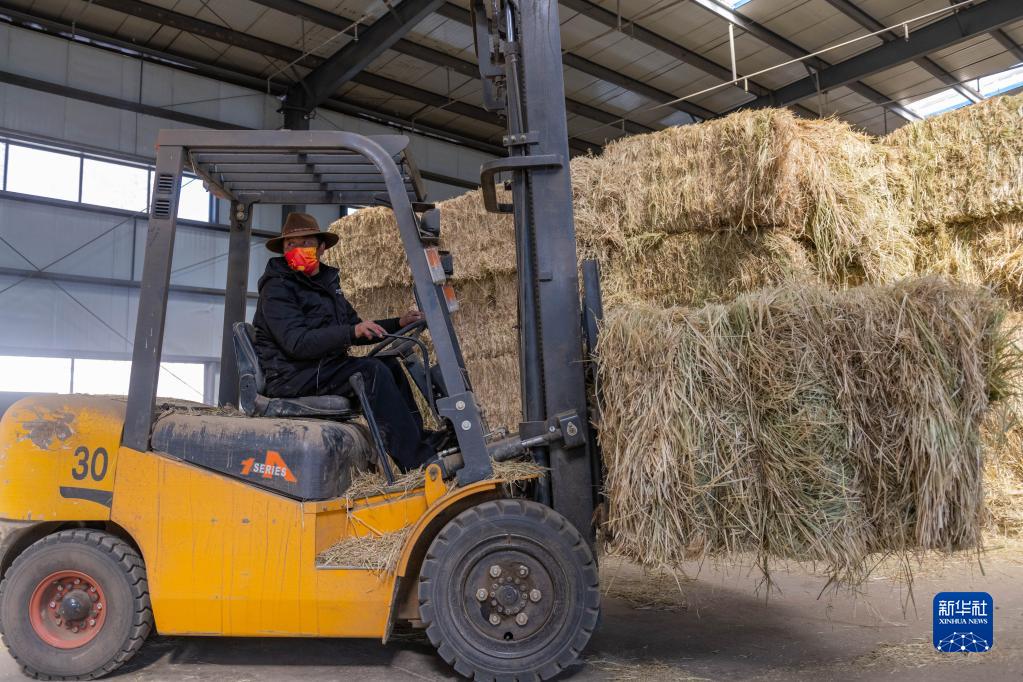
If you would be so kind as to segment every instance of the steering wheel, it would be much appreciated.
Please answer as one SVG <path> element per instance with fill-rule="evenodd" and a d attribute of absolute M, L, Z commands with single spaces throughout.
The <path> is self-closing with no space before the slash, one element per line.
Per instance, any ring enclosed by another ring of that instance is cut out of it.
<path fill-rule="evenodd" d="M 426 319 L 423 319 L 412 323 L 400 329 L 394 334 L 385 334 L 384 339 L 376 343 L 366 356 L 373 357 L 389 349 L 400 357 L 406 357 L 418 343 L 418 339 L 427 327 Z"/>

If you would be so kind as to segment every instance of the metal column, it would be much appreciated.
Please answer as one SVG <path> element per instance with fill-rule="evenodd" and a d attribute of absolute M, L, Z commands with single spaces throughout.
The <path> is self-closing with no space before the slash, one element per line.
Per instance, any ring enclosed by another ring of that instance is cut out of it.
<path fill-rule="evenodd" d="M 562 158 L 561 166 L 531 170 L 521 174 L 526 187 L 526 212 L 531 223 L 536 268 L 535 275 L 537 320 L 540 330 L 545 416 L 548 422 L 568 413 L 587 419 L 587 407 L 579 313 L 580 307 L 566 115 L 563 100 L 549 95 L 564 92 L 558 4 L 553 0 L 518 3 L 518 34 L 525 128 L 536 141 L 530 150 L 530 155 L 554 155 Z M 553 508 L 565 515 L 589 541 L 594 537 L 591 519 L 594 508 L 589 443 L 570 449 L 555 441 L 549 451 Z"/>
<path fill-rule="evenodd" d="M 230 210 L 231 229 L 229 243 L 228 266 L 224 309 L 219 398 L 219 405 L 238 405 L 238 374 L 233 342 L 233 328 L 235 323 L 245 321 L 250 261 L 252 212 L 251 206 L 232 200 Z"/>
<path fill-rule="evenodd" d="M 162 146 L 158 149 L 147 241 L 139 299 L 139 308 L 133 349 L 128 401 L 121 444 L 142 452 L 148 450 L 152 424 L 155 399 L 159 376 L 176 226 L 176 217 L 181 185 L 180 181 L 183 165 L 183 151 L 181 147 Z"/>

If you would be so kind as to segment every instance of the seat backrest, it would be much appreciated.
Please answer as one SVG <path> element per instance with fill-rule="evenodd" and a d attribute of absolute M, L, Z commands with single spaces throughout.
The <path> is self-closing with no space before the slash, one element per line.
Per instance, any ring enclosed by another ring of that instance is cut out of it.
<path fill-rule="evenodd" d="M 265 380 L 253 342 L 255 331 L 252 325 L 245 322 L 238 322 L 233 325 L 233 341 L 239 378 L 239 406 L 243 412 L 250 415 L 254 412 L 257 396 L 261 395 L 265 387 Z"/>

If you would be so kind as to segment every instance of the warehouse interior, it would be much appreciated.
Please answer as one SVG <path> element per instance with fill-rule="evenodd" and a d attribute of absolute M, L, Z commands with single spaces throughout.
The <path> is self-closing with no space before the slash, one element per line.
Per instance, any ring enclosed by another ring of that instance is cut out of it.
<path fill-rule="evenodd" d="M 128 360 L 134 320 L 132 281 L 138 281 L 155 135 L 160 128 L 188 127 L 273 129 L 284 126 L 280 96 L 331 55 L 375 39 L 359 39 L 390 12 L 385 2 L 193 1 L 161 2 L 6 0 L 0 3 L 3 179 L 0 221 L 3 227 L 3 384 L 0 390 L 101 391 L 114 375 L 126 390 Z M 814 0 L 603 2 L 573 0 L 560 5 L 570 145 L 575 154 L 598 153 L 604 144 L 620 137 L 715 118 L 744 105 L 787 104 L 804 116 L 838 116 L 875 135 L 927 116 L 1017 88 L 1023 83 L 1023 21 L 1010 22 L 988 31 L 960 24 L 956 14 L 932 14 L 947 2 Z M 484 108 L 466 7 L 454 2 L 420 2 L 403 25 L 387 28 L 393 42 L 386 50 L 355 53 L 351 74 L 298 128 L 376 133 L 407 132 L 432 200 L 447 199 L 478 185 L 478 165 L 500 154 L 501 121 Z M 181 230 L 170 315 L 173 320 L 165 354 L 167 394 L 214 402 L 220 347 L 217 294 L 226 272 L 225 208 L 191 179 L 183 190 Z M 257 208 L 254 237 L 264 239 L 280 227 L 279 208 Z M 926 29 L 927 46 L 905 43 L 918 58 L 901 55 L 902 31 Z M 731 45 L 738 75 L 770 70 L 737 84 L 716 87 L 731 80 Z M 251 270 L 253 289 L 267 254 L 256 247 Z M 317 217 L 326 224 L 338 216 L 321 207 Z M 805 60 L 807 55 L 839 43 L 845 45 Z"/>
<path fill-rule="evenodd" d="M 153 194 L 158 132 L 167 129 L 346 131 L 366 135 L 405 135 L 430 202 L 448 202 L 480 187 L 480 166 L 507 155 L 507 119 L 489 108 L 486 79 L 481 78 L 469 0 L 0 0 L 0 394 L 127 394 Z M 804 120 L 834 119 L 873 139 L 975 105 L 1023 93 L 1023 4 L 1017 0 L 558 0 L 568 147 L 573 158 L 597 157 L 632 137 L 715 122 L 738 112 L 779 107 Z M 718 565 L 706 584 L 690 584 L 690 576 L 652 577 L 631 565 L 608 561 L 601 569 L 614 571 L 604 633 L 594 637 L 598 653 L 564 679 L 746 679 L 757 675 L 742 646 L 758 647 L 739 613 L 750 609 L 770 647 L 785 639 L 785 621 L 762 598 L 758 579 Z M 158 395 L 218 405 L 232 203 L 214 195 L 188 167 L 181 182 Z M 860 653 L 854 664 L 835 664 L 830 647 L 806 641 L 806 669 L 788 668 L 778 650 L 765 655 L 766 679 L 874 679 L 897 672 L 909 679 L 954 679 L 971 665 L 933 669 L 921 649 L 878 648 L 875 632 L 898 640 L 898 619 L 928 620 L 934 575 L 924 571 L 917 603 L 901 589 L 871 595 L 885 605 L 864 615 L 853 600 L 822 603 L 806 595 L 823 585 L 786 574 L 777 583 L 797 596 L 782 608 L 800 628 L 840 631 Z M 179 679 L 196 671 L 213 679 L 289 679 L 306 665 L 309 677 L 327 679 L 337 671 L 322 639 L 297 653 L 282 644 L 192 644 L 170 638 L 149 646 L 131 670 L 142 679 Z M 409 634 L 409 646 L 342 645 L 364 679 L 450 679 L 425 640 Z M 253 205 L 246 320 L 255 315 L 259 279 L 272 255 L 263 245 L 279 234 L 290 207 Z M 678 623 L 720 603 L 735 611 L 731 617 L 707 616 L 709 633 L 736 633 L 719 668 L 703 659 L 716 655 L 714 634 L 680 634 Z M 305 206 L 323 228 L 372 207 L 338 204 Z M 1023 606 L 1016 595 L 1001 613 L 1012 625 L 1001 634 L 1023 644 Z M 989 589 L 968 560 L 950 570 L 961 589 Z M 1008 568 L 999 566 L 992 579 L 1003 590 L 1020 577 L 1019 548 Z M 701 664 L 672 663 L 672 649 L 695 645 Z M 1004 654 L 990 679 L 1009 679 L 1018 659 Z M 334 257 L 344 275 L 348 253 L 343 235 Z M 2 679 L 21 679 L 13 662 L 0 667 Z M 647 640 L 636 633 L 650 628 L 662 633 Z M 670 596 L 685 582 L 685 598 Z"/>

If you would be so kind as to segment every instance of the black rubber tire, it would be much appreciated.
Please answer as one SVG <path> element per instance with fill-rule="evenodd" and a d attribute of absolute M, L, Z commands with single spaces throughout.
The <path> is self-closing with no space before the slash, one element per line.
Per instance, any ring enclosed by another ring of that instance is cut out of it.
<path fill-rule="evenodd" d="M 577 661 L 598 622 L 600 601 L 597 566 L 588 544 L 570 522 L 550 508 L 532 501 L 506 499 L 487 502 L 466 510 L 449 522 L 432 542 L 421 569 L 419 588 L 420 615 L 428 636 L 442 658 L 462 675 L 477 680 L 523 681 L 549 679 Z M 481 576 L 480 569 L 494 562 L 507 566 L 533 565 L 526 579 L 537 583 L 521 587 L 523 596 L 532 587 L 546 586 L 538 603 L 511 604 L 527 615 L 531 632 L 517 626 L 512 616 L 497 616 L 501 623 L 498 627 L 487 621 L 496 607 L 489 597 L 481 604 L 473 590 L 490 588 L 491 577 Z"/>
<path fill-rule="evenodd" d="M 130 545 L 113 535 L 98 530 L 74 529 L 47 536 L 29 547 L 13 562 L 0 586 L 0 631 L 5 646 L 29 677 L 45 680 L 92 680 L 108 674 L 129 660 L 141 647 L 153 627 L 153 618 L 145 569 L 141 557 Z M 28 605 L 35 587 L 47 576 L 59 570 L 79 570 L 95 578 L 105 593 L 107 611 L 102 629 L 94 639 L 77 649 L 59 649 L 44 642 L 33 629 L 28 618 Z"/>

